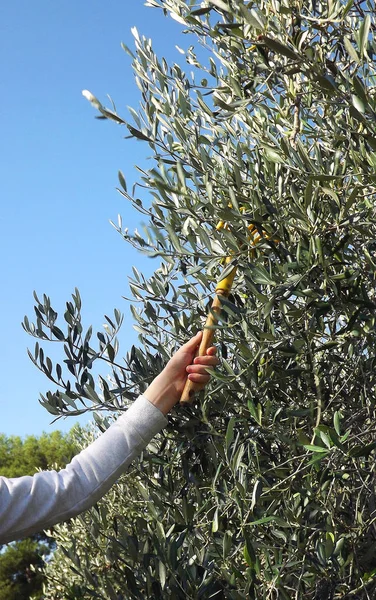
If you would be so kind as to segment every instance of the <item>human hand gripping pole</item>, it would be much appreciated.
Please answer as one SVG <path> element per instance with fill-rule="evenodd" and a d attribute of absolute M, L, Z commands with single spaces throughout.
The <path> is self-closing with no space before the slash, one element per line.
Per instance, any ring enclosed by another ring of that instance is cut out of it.
<path fill-rule="evenodd" d="M 204 355 L 196 357 L 198 347 L 204 334 L 200 331 L 180 348 L 171 358 L 161 373 L 156 377 L 143 394 L 150 402 L 156 406 L 166 415 L 179 400 L 187 379 L 195 383 L 198 389 L 203 389 L 210 379 L 210 375 L 207 371 L 207 367 L 214 368 L 219 363 L 216 353 L 216 348 L 209 345 Z"/>

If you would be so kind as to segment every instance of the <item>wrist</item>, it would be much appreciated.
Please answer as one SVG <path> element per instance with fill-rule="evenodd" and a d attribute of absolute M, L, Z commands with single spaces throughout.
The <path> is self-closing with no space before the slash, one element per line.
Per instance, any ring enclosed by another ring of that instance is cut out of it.
<path fill-rule="evenodd" d="M 172 383 L 166 384 L 165 379 L 158 375 L 153 381 L 143 394 L 151 404 L 155 405 L 165 416 L 169 412 L 179 399 Z"/>

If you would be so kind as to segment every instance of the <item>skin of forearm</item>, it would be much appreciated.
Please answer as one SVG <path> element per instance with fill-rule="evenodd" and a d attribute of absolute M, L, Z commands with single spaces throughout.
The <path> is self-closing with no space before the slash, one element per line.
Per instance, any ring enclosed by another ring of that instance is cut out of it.
<path fill-rule="evenodd" d="M 158 375 L 152 382 L 143 395 L 166 416 L 179 399 L 179 395 L 177 391 L 170 383 L 166 382 L 166 378 L 162 375 Z"/>

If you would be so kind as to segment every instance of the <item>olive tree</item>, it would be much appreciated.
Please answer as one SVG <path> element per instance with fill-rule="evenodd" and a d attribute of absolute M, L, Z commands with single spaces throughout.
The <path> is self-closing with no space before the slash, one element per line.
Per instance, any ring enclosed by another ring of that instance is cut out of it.
<path fill-rule="evenodd" d="M 130 279 L 131 306 L 140 343 L 121 360 L 116 335 L 122 319 L 118 310 L 94 344 L 91 330 L 83 332 L 78 291 L 67 305 L 64 328 L 47 297 L 36 301 L 36 323 L 25 321 L 25 329 L 38 338 L 60 340 L 66 353 L 65 366 L 53 365 L 38 341 L 32 359 L 58 387 L 40 400 L 56 416 L 91 410 L 123 411 L 167 360 L 174 348 L 203 325 L 217 281 L 236 264 L 237 272 L 231 296 L 223 302 L 216 333 L 221 352 L 221 367 L 213 376 L 211 387 L 193 406 L 175 409 L 166 428 L 96 509 L 57 530 L 59 550 L 47 573 L 51 583 L 45 598 L 175 598 L 282 599 L 371 598 L 376 592 L 375 510 L 375 294 L 376 88 L 375 3 L 361 0 L 243 0 L 148 0 L 150 10 L 160 10 L 183 26 L 181 64 L 169 64 L 153 52 L 152 42 L 134 30 L 135 49 L 123 48 L 131 57 L 141 105 L 127 117 L 103 105 L 90 91 L 83 92 L 104 118 L 115 122 L 152 151 L 151 163 L 131 190 L 119 172 L 120 192 L 147 223 L 144 232 L 129 232 L 120 221 L 114 225 L 125 241 L 160 262 L 149 279 L 135 268 Z M 102 361 L 103 374 L 96 383 L 90 371 Z M 96 416 L 101 429 L 109 424 Z"/>

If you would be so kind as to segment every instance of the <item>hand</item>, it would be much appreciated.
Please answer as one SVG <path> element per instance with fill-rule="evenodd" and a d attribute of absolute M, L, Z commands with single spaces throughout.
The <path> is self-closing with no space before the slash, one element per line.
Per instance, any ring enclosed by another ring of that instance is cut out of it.
<path fill-rule="evenodd" d="M 210 347 L 205 356 L 195 357 L 196 352 L 202 337 L 202 332 L 200 332 L 178 350 L 169 361 L 164 369 L 153 381 L 144 394 L 149 401 L 155 405 L 166 415 L 179 400 L 184 388 L 185 383 L 187 378 L 199 385 L 199 389 L 203 389 L 210 379 L 210 375 L 207 372 L 206 367 L 214 367 L 220 362 L 216 356 L 216 347 Z"/>

